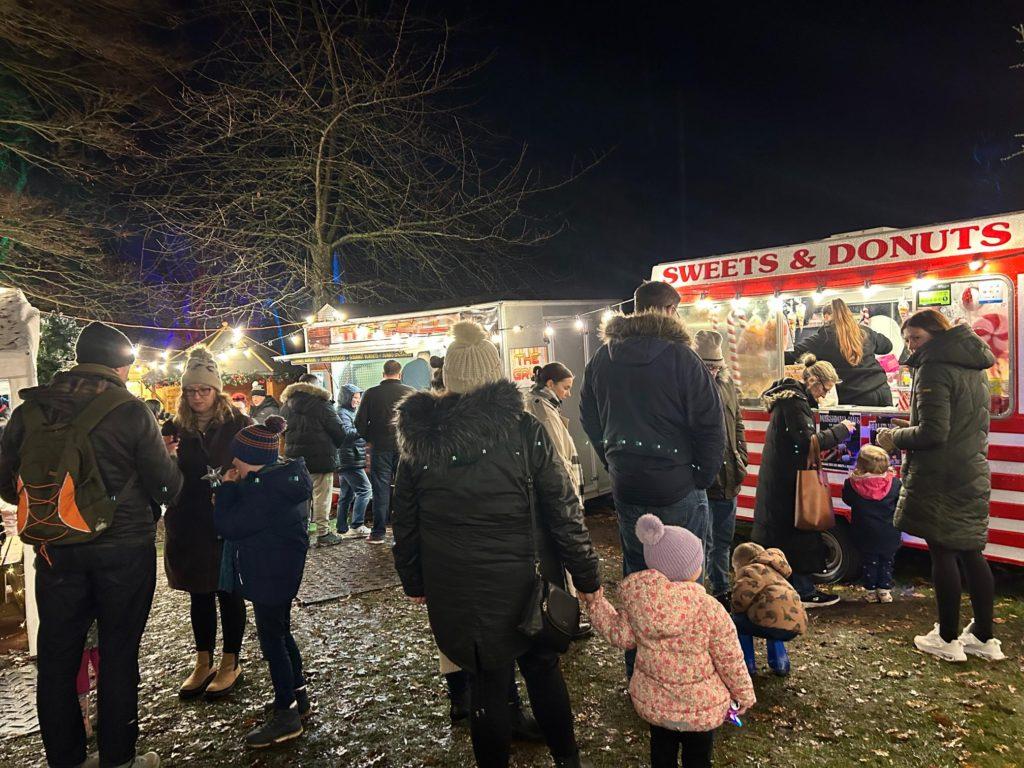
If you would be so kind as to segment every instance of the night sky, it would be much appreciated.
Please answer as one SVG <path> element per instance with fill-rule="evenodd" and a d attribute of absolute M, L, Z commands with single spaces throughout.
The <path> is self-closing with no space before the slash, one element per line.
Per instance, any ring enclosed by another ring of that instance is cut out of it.
<path fill-rule="evenodd" d="M 568 172 L 572 165 L 608 153 L 598 166 L 566 188 L 535 202 L 536 210 L 564 217 L 568 230 L 540 247 L 535 255 L 562 275 L 545 294 L 623 296 L 658 262 L 810 240 L 838 232 L 881 226 L 911 226 L 1024 208 L 1024 159 L 1002 162 L 1021 143 L 1013 134 L 1024 132 L 1024 69 L 1010 70 L 1024 55 L 1012 27 L 1024 21 L 1024 4 L 1017 2 L 951 3 L 714 3 L 714 10 L 686 3 L 526 2 L 469 3 L 428 0 L 429 14 L 462 23 L 454 54 L 457 60 L 495 56 L 475 85 L 473 111 L 494 131 L 525 143 L 546 181 Z"/>

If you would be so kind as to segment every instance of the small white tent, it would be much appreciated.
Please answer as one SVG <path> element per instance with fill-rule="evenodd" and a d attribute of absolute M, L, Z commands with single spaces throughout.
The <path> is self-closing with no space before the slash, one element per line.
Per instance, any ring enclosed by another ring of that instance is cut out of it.
<path fill-rule="evenodd" d="M 11 411 L 20 403 L 19 390 L 37 385 L 36 363 L 40 337 L 40 315 L 38 310 L 31 306 L 21 291 L 13 288 L 0 287 L 0 396 L 5 395 L 9 397 L 9 407 Z M 35 599 L 34 552 L 27 546 L 24 550 L 26 625 L 30 654 L 35 655 L 38 618 Z M 10 519 L 10 515 L 4 514 L 5 519 Z M 14 531 L 7 530 L 9 535 Z"/>

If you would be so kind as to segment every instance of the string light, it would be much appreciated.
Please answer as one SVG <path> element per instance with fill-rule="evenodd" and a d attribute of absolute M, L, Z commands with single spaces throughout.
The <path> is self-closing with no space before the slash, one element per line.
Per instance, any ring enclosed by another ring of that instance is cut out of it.
<path fill-rule="evenodd" d="M 602 317 L 602 323 L 608 323 L 615 316 L 615 312 L 609 308 L 603 312 Z"/>
<path fill-rule="evenodd" d="M 913 290 L 918 291 L 926 290 L 934 286 L 936 281 L 933 279 L 927 277 L 921 272 L 916 279 L 912 281 L 911 286 Z"/>
<path fill-rule="evenodd" d="M 768 299 L 768 307 L 771 312 L 776 313 L 781 311 L 784 306 L 784 301 L 778 293 L 775 293 L 772 297 Z"/>
<path fill-rule="evenodd" d="M 243 337 L 244 329 L 240 327 L 236 327 L 232 329 L 232 339 L 236 342 L 240 341 Z"/>
<path fill-rule="evenodd" d="M 738 296 L 730 301 L 731 306 L 734 311 L 742 310 L 746 308 L 749 303 L 749 299 L 742 297 Z"/>
<path fill-rule="evenodd" d="M 578 331 L 583 332 L 586 328 L 586 323 L 581 317 L 577 316 L 574 322 L 574 328 Z"/>
<path fill-rule="evenodd" d="M 161 354 L 164 360 L 170 359 L 169 358 L 171 354 L 171 350 L 169 349 L 164 349 L 162 353 Z"/>
<path fill-rule="evenodd" d="M 522 332 L 524 326 L 517 324 L 513 326 L 512 331 L 517 334 Z"/>
<path fill-rule="evenodd" d="M 553 326 L 547 325 L 544 329 L 544 335 L 549 338 L 555 336 L 555 330 Z"/>
<path fill-rule="evenodd" d="M 969 262 L 968 267 L 972 272 L 976 272 L 982 269 L 985 265 L 984 259 L 980 258 L 976 258 Z"/>
<path fill-rule="evenodd" d="M 297 346 L 302 343 L 303 337 L 301 333 L 295 333 L 290 336 L 292 342 Z"/>
<path fill-rule="evenodd" d="M 317 319 L 315 315 L 308 315 L 305 319 L 307 324 L 311 324 L 315 323 Z"/>

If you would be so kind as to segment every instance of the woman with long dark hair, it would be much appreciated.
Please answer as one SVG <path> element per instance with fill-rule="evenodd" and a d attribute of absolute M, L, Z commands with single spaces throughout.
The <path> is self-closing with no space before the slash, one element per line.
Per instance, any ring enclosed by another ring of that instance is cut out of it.
<path fill-rule="evenodd" d="M 526 397 L 526 408 L 542 425 L 551 439 L 557 455 L 578 494 L 582 495 L 582 467 L 574 441 L 568 429 L 568 419 L 562 415 L 560 409 L 563 402 L 571 396 L 574 379 L 574 373 L 560 362 L 551 362 L 541 368 L 534 376 L 534 385 Z"/>
<path fill-rule="evenodd" d="M 1005 658 L 993 633 L 994 584 L 991 570 L 983 552 L 987 542 L 991 477 L 987 454 L 990 396 L 986 370 L 996 363 L 988 346 L 966 325 L 951 325 L 947 318 L 935 309 L 923 309 L 908 317 L 901 328 L 910 355 L 906 362 L 914 374 L 909 427 L 879 431 L 877 444 L 890 452 L 900 448 L 907 452 L 903 468 L 903 485 L 894 520 L 896 528 L 927 541 L 932 561 L 932 573 L 939 621 L 930 633 L 915 637 L 916 648 L 949 661 L 964 661 L 968 653 L 991 661 Z M 967 627 L 960 632 L 961 568 L 966 579 L 974 615 Z"/>
<path fill-rule="evenodd" d="M 194 669 L 178 691 L 181 699 L 195 699 L 205 694 L 207 699 L 222 698 L 233 690 L 241 675 L 239 658 L 246 619 L 245 602 L 227 578 L 222 588 L 222 559 L 224 543 L 217 535 L 213 521 L 214 508 L 211 470 L 227 471 L 232 465 L 231 443 L 237 432 L 253 421 L 237 410 L 222 390 L 222 380 L 215 360 L 207 350 L 198 347 L 190 353 L 181 382 L 182 390 L 175 418 L 164 425 L 165 440 L 177 444 L 178 463 L 185 479 L 181 493 L 165 514 L 165 568 L 171 588 L 188 592 L 191 600 L 190 616 L 195 642 L 196 657 Z M 214 667 L 218 606 L 221 619 L 223 650 L 219 667 Z"/>
<path fill-rule="evenodd" d="M 813 354 L 817 360 L 830 363 L 837 371 L 839 378 L 837 388 L 839 404 L 881 407 L 893 407 L 892 394 L 885 373 L 875 356 L 892 352 L 892 342 L 885 336 L 858 322 L 843 299 L 834 298 L 825 313 L 827 321 L 815 334 L 795 344 L 794 349 L 785 353 L 785 364 L 795 364 L 805 353 Z"/>

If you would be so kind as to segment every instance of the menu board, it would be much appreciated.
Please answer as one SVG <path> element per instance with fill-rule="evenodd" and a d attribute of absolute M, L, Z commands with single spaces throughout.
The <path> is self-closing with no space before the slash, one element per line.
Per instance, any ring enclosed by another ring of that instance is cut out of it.
<path fill-rule="evenodd" d="M 822 452 L 822 467 L 828 470 L 839 471 L 852 471 L 861 446 L 861 428 L 859 416 L 855 414 L 835 413 L 820 413 L 819 418 L 819 429 L 823 431 L 832 428 L 847 418 L 855 423 L 854 429 L 846 440 L 831 448 Z"/>

